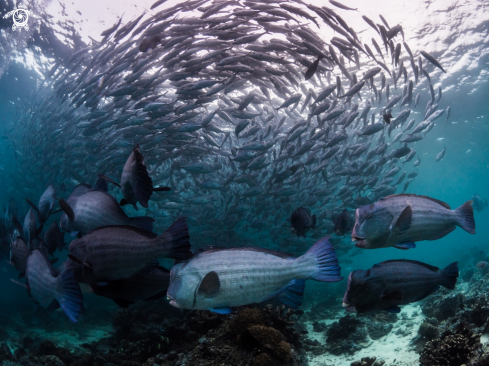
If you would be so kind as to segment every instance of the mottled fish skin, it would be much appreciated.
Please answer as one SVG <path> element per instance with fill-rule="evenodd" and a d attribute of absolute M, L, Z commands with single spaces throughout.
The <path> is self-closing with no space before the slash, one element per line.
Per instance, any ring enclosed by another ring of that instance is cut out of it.
<path fill-rule="evenodd" d="M 174 223 L 166 232 L 159 236 L 130 227 L 116 226 L 102 227 L 81 238 L 71 241 L 69 248 L 69 258 L 67 266 L 74 269 L 77 280 L 81 283 L 90 283 L 100 281 L 111 281 L 129 278 L 141 270 L 150 262 L 160 258 L 186 259 L 190 257 L 190 247 L 187 224 L 184 217 Z"/>
<path fill-rule="evenodd" d="M 374 265 L 370 270 L 356 270 L 349 274 L 347 289 L 343 299 L 343 306 L 348 312 L 362 313 L 381 310 L 392 312 L 400 312 L 399 306 L 419 301 L 433 293 L 441 286 L 452 290 L 455 286 L 458 275 L 457 262 L 453 263 L 442 270 L 438 268 L 421 262 L 410 260 L 390 260 Z"/>
<path fill-rule="evenodd" d="M 126 215 L 117 202 L 114 197 L 104 192 L 98 191 L 88 191 L 77 198 L 72 208 L 74 213 L 75 218 L 72 222 L 68 217 L 66 213 L 62 214 L 60 221 L 62 229 L 68 232 L 78 232 L 84 235 L 92 231 L 96 228 L 113 225 L 124 225 L 140 227 L 139 221 L 140 217 L 131 218 Z M 148 217 L 148 221 L 155 221 Z"/>
<path fill-rule="evenodd" d="M 436 240 L 446 235 L 459 226 L 470 233 L 475 234 L 475 224 L 472 211 L 471 200 L 455 210 L 446 207 L 444 203 L 427 197 L 408 194 L 400 194 L 386 197 L 372 204 L 358 208 L 355 213 L 355 223 L 352 234 L 352 240 L 357 241 L 356 246 L 361 248 L 368 249 L 391 247 L 398 247 L 402 249 L 409 249 L 400 244 L 428 240 Z M 403 211 L 409 207 L 412 211 L 411 220 L 406 220 L 406 227 L 397 228 L 396 223 Z"/>
<path fill-rule="evenodd" d="M 171 280 L 167 295 L 171 299 L 170 304 L 178 308 L 187 309 L 211 309 L 238 306 L 260 302 L 274 296 L 282 289 L 293 280 L 301 280 L 314 279 L 318 272 L 318 258 L 309 252 L 298 258 L 294 258 L 283 254 L 272 253 L 268 250 L 257 248 L 237 248 L 234 249 L 211 250 L 198 254 L 187 262 L 175 265 L 171 270 Z M 199 293 L 198 289 L 202 281 L 211 271 L 217 274 L 220 285 L 217 292 L 210 296 L 205 293 Z M 341 280 L 334 252 L 330 252 L 328 256 L 331 266 L 332 281 Z M 317 242 L 323 244 L 327 237 Z M 328 243 L 330 250 L 332 246 Z"/>

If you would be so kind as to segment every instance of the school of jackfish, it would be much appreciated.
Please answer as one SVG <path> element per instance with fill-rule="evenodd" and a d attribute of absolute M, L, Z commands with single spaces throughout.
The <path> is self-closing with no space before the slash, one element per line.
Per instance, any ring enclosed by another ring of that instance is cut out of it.
<path fill-rule="evenodd" d="M 167 296 L 175 307 L 229 313 L 232 307 L 264 301 L 276 297 L 290 308 L 300 307 L 306 279 L 330 282 L 340 281 L 341 256 L 360 254 L 363 249 L 390 247 L 404 249 L 415 248 L 415 242 L 439 239 L 459 226 L 471 234 L 476 233 L 471 200 L 454 211 L 445 203 L 429 197 L 406 194 L 421 162 L 415 143 L 426 137 L 440 118 L 450 119 L 450 107 L 443 109 L 441 87 L 435 92 L 432 79 L 445 70 L 439 61 L 425 51 L 413 52 L 404 40 L 403 26 L 362 17 L 378 36 L 365 41 L 340 17 L 342 11 L 355 11 L 333 0 L 330 6 L 315 7 L 300 0 L 221 1 L 193 0 L 159 10 L 166 0 L 159 0 L 145 13 L 125 24 L 121 20 L 102 33 L 104 39 L 74 53 L 67 67 L 58 63 L 46 72 L 44 83 L 35 91 L 7 136 L 20 166 L 27 161 L 37 172 L 24 177 L 25 188 L 17 188 L 6 210 L 2 236 L 9 239 L 11 260 L 34 300 L 51 310 L 61 307 L 73 322 L 84 312 L 80 283 L 88 283 L 96 294 L 114 299 L 120 306 Z M 424 298 L 442 285 L 453 289 L 458 273 L 456 263 L 441 271 L 425 263 L 400 261 L 394 267 L 406 280 L 392 283 L 385 280 L 392 277 L 393 261 L 386 261 L 371 270 L 350 273 L 344 304 L 348 311 L 399 310 L 398 306 Z M 72 235 L 67 261 L 55 269 L 49 257 L 66 246 L 61 230 Z M 267 232 L 276 250 L 260 248 L 260 238 L 251 231 Z M 31 188 L 50 184 L 35 205 Z M 162 257 L 176 260 L 171 272 L 157 263 Z M 25 198 L 31 209 L 25 214 L 17 202 Z M 340 242 L 352 229 L 353 244 Z M 436 163 L 445 158 L 445 148 L 436 156 Z M 335 33 L 331 40 L 321 37 L 325 32 Z M 236 282 L 236 267 L 241 271 Z"/>

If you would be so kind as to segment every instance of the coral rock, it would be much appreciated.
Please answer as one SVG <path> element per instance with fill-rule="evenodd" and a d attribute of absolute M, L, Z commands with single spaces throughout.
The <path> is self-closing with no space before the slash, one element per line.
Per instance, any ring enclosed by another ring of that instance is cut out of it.
<path fill-rule="evenodd" d="M 481 347 L 480 338 L 480 334 L 475 333 L 466 326 L 462 324 L 457 326 L 455 330 L 447 330 L 438 338 L 427 343 L 420 356 L 420 366 L 461 366 L 468 363 L 475 355 L 477 350 Z"/>
<path fill-rule="evenodd" d="M 243 334 L 250 326 L 257 325 L 263 325 L 265 320 L 263 314 L 260 310 L 254 309 L 244 309 L 239 311 L 235 318 L 229 324 L 231 329 L 239 336 Z"/>
<path fill-rule="evenodd" d="M 280 359 L 286 362 L 290 359 L 291 353 L 291 348 L 290 344 L 284 341 L 281 341 L 276 347 L 274 351 L 274 354 Z"/>
<path fill-rule="evenodd" d="M 429 340 L 431 340 L 437 336 L 438 334 L 438 328 L 435 326 L 427 322 L 423 322 L 420 326 L 418 331 L 419 335 Z"/>
<path fill-rule="evenodd" d="M 254 358 L 253 362 L 253 366 L 269 366 L 273 365 L 272 360 L 266 353 L 263 353 Z"/>

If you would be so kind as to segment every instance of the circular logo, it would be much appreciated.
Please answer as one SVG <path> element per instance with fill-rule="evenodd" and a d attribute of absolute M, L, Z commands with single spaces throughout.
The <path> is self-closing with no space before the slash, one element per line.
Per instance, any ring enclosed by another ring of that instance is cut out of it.
<path fill-rule="evenodd" d="M 13 21 L 15 26 L 19 28 L 22 28 L 26 26 L 28 21 L 28 13 L 26 10 L 22 9 L 18 8 L 20 9 L 16 9 L 13 14 Z"/>

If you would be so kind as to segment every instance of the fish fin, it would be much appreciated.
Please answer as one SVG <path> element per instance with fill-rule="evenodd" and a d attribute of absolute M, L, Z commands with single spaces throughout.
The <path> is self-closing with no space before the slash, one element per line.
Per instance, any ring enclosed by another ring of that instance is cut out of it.
<path fill-rule="evenodd" d="M 52 211 L 50 215 L 51 216 L 58 213 L 63 212 L 63 210 L 61 209 L 57 209 L 59 210 Z"/>
<path fill-rule="evenodd" d="M 99 174 L 97 181 L 95 183 L 92 188 L 94 191 L 98 191 L 107 193 L 109 191 L 109 187 L 107 185 L 107 177 L 104 175 Z M 117 183 L 113 183 L 121 188 L 120 187 Z"/>
<path fill-rule="evenodd" d="M 78 317 L 84 311 L 83 302 L 83 298 L 81 290 L 79 285 L 75 278 L 74 271 L 70 269 L 66 269 L 58 276 L 58 280 L 61 286 L 58 287 L 56 298 L 65 313 L 69 319 L 73 322 L 77 322 Z"/>
<path fill-rule="evenodd" d="M 83 262 L 81 261 L 73 255 L 71 254 L 66 255 L 68 256 L 68 258 L 81 265 L 83 265 Z"/>
<path fill-rule="evenodd" d="M 394 314 L 400 313 L 401 310 L 399 306 L 395 305 L 397 306 L 392 306 L 385 309 L 382 310 L 389 312 L 390 313 L 396 313 Z"/>
<path fill-rule="evenodd" d="M 23 235 L 23 227 L 22 225 L 16 217 L 14 217 L 13 216 L 12 221 L 15 227 L 21 236 Z"/>
<path fill-rule="evenodd" d="M 19 273 L 18 278 L 19 279 L 26 277 L 25 276 L 25 272 L 21 273 Z"/>
<path fill-rule="evenodd" d="M 53 265 L 60 259 L 58 258 L 53 258 L 48 261 L 52 264 L 50 265 Z"/>
<path fill-rule="evenodd" d="M 458 262 L 454 262 L 446 267 L 440 272 L 442 276 L 442 280 L 441 285 L 449 289 L 454 289 L 459 273 L 458 266 Z"/>
<path fill-rule="evenodd" d="M 416 248 L 416 246 L 414 242 L 406 242 L 402 243 L 398 243 L 393 247 L 400 249 L 406 250 L 408 249 L 412 249 Z"/>
<path fill-rule="evenodd" d="M 432 237 L 426 240 L 437 240 L 442 238 L 450 233 L 456 229 L 456 227 L 454 226 L 447 228 L 438 233 Z"/>
<path fill-rule="evenodd" d="M 198 289 L 198 294 L 204 294 L 205 297 L 211 297 L 215 296 L 219 293 L 221 285 L 220 280 L 218 274 L 214 271 L 210 271 L 212 272 L 207 273 L 201 282 Z"/>
<path fill-rule="evenodd" d="M 16 280 L 12 279 L 9 280 L 15 284 L 19 285 L 27 289 L 28 288 L 27 285 L 20 282 Z"/>
<path fill-rule="evenodd" d="M 153 225 L 154 219 L 148 216 L 142 216 L 138 217 L 134 217 L 130 219 L 131 223 L 132 226 L 151 232 L 153 231 Z"/>
<path fill-rule="evenodd" d="M 163 238 L 165 245 L 169 246 L 169 251 L 166 257 L 176 259 L 189 259 L 192 255 L 191 250 L 190 252 L 191 246 L 189 240 L 188 226 L 186 221 L 187 217 L 181 217 L 174 222 L 159 238 Z"/>
<path fill-rule="evenodd" d="M 119 184 L 112 179 L 102 174 L 99 174 L 99 177 L 95 183 L 92 189 L 95 190 L 106 192 L 108 192 L 108 187 L 107 182 L 109 182 L 115 185 L 120 188 L 121 188 L 120 184 Z"/>
<path fill-rule="evenodd" d="M 317 261 L 317 266 L 314 273 L 312 274 L 310 278 L 317 281 L 326 282 L 334 282 L 342 280 L 340 273 L 341 268 L 339 267 L 337 258 L 333 247 L 329 241 L 329 237 L 323 237 L 316 242 L 306 253 L 304 256 L 311 255 L 315 257 Z"/>
<path fill-rule="evenodd" d="M 382 295 L 382 300 L 386 300 L 398 302 L 402 302 L 403 300 L 404 295 L 404 291 L 400 290 L 396 290 L 398 291 L 394 291 L 386 295 Z"/>
<path fill-rule="evenodd" d="M 305 280 L 299 280 L 295 279 L 290 282 L 286 285 L 281 293 L 277 297 L 279 301 L 286 306 L 292 309 L 296 309 L 300 307 L 302 302 L 305 288 Z"/>
<path fill-rule="evenodd" d="M 139 149 L 139 144 L 133 150 L 135 157 L 137 168 L 136 179 L 135 186 L 133 187 L 136 198 L 143 207 L 147 208 L 149 199 L 153 192 L 152 180 L 148 173 L 146 166 L 144 163 L 144 159 Z"/>
<path fill-rule="evenodd" d="M 210 311 L 218 314 L 225 315 L 230 314 L 232 311 L 233 310 L 229 307 L 224 307 L 220 308 L 213 308 L 208 310 Z"/>
<path fill-rule="evenodd" d="M 59 308 L 60 306 L 59 302 L 55 299 L 53 299 L 49 306 L 46 309 L 50 312 L 52 312 Z"/>
<path fill-rule="evenodd" d="M 407 206 L 402 212 L 398 218 L 394 226 L 399 235 L 404 233 L 410 228 L 412 220 L 412 210 L 411 206 Z"/>
<path fill-rule="evenodd" d="M 70 220 L 70 221 L 74 221 L 75 217 L 74 212 L 70 205 L 63 199 L 59 199 L 59 203 L 61 208 L 66 214 Z"/>
<path fill-rule="evenodd" d="M 432 294 L 438 290 L 439 290 L 440 286 L 437 286 L 433 288 L 428 290 L 428 291 L 424 293 L 418 298 L 414 301 L 419 301 L 427 297 Z"/>
<path fill-rule="evenodd" d="M 122 198 L 119 203 L 120 206 L 124 206 L 130 203 L 124 198 Z"/>
<path fill-rule="evenodd" d="M 316 222 L 317 218 L 316 220 L 316 215 L 314 215 L 312 216 L 313 224 L 312 228 L 316 228 Z"/>
<path fill-rule="evenodd" d="M 39 210 L 37 206 L 28 199 L 26 197 L 25 200 L 37 213 L 38 214 L 39 214 Z"/>
<path fill-rule="evenodd" d="M 455 210 L 460 218 L 460 220 L 461 220 L 459 224 L 461 228 L 468 232 L 472 234 L 475 234 L 475 223 L 473 215 L 473 211 L 472 202 L 471 200 L 466 202 L 461 206 Z"/>
<path fill-rule="evenodd" d="M 113 299 L 113 300 L 119 307 L 124 308 L 128 308 L 129 306 L 130 305 L 136 303 L 133 301 L 131 301 L 123 299 Z"/>
<path fill-rule="evenodd" d="M 164 192 L 173 190 L 169 187 L 164 186 L 160 187 L 157 187 L 153 188 L 153 192 Z"/>
<path fill-rule="evenodd" d="M 71 237 L 73 237 L 78 236 L 79 232 L 80 231 L 73 231 L 70 233 Z"/>

